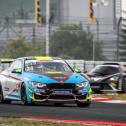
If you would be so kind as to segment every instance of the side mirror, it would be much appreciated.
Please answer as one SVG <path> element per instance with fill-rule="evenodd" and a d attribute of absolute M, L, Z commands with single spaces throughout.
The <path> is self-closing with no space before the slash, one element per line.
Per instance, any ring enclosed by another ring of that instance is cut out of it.
<path fill-rule="evenodd" d="M 85 74 L 89 71 L 85 71 L 82 73 L 86 73 Z"/>
<path fill-rule="evenodd" d="M 22 72 L 21 68 L 17 68 L 19 69 L 13 69 L 12 72 L 13 73 L 21 74 Z"/>
<path fill-rule="evenodd" d="M 78 68 L 73 68 L 74 72 L 79 73 L 81 73 L 81 70 L 77 69 Z"/>

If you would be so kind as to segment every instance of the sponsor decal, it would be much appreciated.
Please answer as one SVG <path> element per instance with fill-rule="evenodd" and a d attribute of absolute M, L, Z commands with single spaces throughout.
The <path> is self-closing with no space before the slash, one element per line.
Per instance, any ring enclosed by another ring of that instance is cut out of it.
<path fill-rule="evenodd" d="M 6 87 L 5 86 L 4 91 L 9 91 L 9 89 L 10 88 Z"/>

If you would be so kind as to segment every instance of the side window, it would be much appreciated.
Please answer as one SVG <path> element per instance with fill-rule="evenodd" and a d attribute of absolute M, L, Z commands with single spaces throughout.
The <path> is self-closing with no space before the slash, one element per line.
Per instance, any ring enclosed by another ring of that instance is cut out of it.
<path fill-rule="evenodd" d="M 9 69 L 9 71 L 13 71 L 11 70 L 22 68 L 22 64 L 21 60 L 18 60 L 14 61 L 11 65 Z"/>

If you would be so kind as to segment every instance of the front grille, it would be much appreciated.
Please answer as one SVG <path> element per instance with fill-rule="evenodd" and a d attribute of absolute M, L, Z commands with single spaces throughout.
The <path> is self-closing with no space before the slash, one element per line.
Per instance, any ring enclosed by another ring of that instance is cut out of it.
<path fill-rule="evenodd" d="M 59 84 L 54 83 L 52 84 L 48 84 L 47 86 L 50 90 L 57 89 L 74 89 L 75 88 L 75 84 L 68 83 L 64 84 L 58 83 Z"/>
<path fill-rule="evenodd" d="M 91 86 L 101 86 L 102 84 L 103 83 L 98 83 L 94 82 L 96 83 L 90 83 Z"/>
<path fill-rule="evenodd" d="M 105 83 L 90 83 L 91 88 L 94 90 L 103 90 Z"/>
<path fill-rule="evenodd" d="M 54 99 L 59 100 L 57 99 L 61 100 L 64 100 L 75 99 L 74 96 L 70 95 L 50 95 L 48 99 Z"/>

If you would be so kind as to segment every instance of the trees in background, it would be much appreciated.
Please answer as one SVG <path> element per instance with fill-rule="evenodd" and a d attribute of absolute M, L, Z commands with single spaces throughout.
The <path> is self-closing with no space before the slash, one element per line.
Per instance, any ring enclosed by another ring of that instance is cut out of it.
<path fill-rule="evenodd" d="M 24 39 L 18 38 L 20 39 L 8 41 L 5 47 L 5 51 L 3 55 L 3 57 L 14 58 L 28 56 L 33 56 L 44 55 L 44 43 L 42 42 L 37 42 L 33 44 L 32 42 L 25 42 Z"/>
<path fill-rule="evenodd" d="M 81 25 L 72 25 L 68 26 L 63 26 L 58 29 L 55 31 L 50 36 L 50 56 L 56 56 L 68 59 L 72 58 L 73 59 L 77 59 L 92 60 L 93 58 L 93 35 L 89 32 L 87 32 L 83 30 Z M 25 42 L 25 40 L 21 38 L 18 38 L 20 39 L 8 41 L 5 47 L 5 52 L 3 56 L 3 57 L 14 58 L 28 56 L 34 56 L 45 55 L 45 47 L 44 42 Z M 105 58 L 102 54 L 102 47 L 101 42 L 95 42 L 95 60 L 105 60 Z"/>
<path fill-rule="evenodd" d="M 51 35 L 50 50 L 52 56 L 60 56 L 64 58 L 70 58 L 79 59 L 92 60 L 93 55 L 93 37 L 91 33 L 87 32 L 82 30 L 82 26 L 80 25 L 73 25 L 69 26 L 64 26 L 59 29 Z M 95 60 L 102 60 L 106 58 L 102 55 L 102 50 L 100 42 L 95 42 Z"/>

